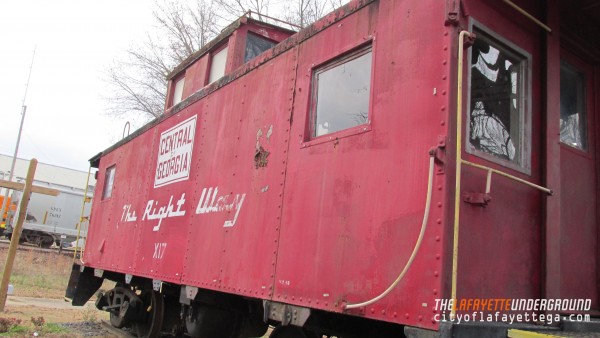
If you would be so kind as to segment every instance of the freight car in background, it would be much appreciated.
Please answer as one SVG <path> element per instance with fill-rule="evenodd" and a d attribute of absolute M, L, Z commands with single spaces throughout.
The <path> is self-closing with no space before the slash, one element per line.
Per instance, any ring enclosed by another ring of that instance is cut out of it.
<path fill-rule="evenodd" d="M 96 306 L 111 313 L 111 324 L 142 337 L 157 337 L 161 331 L 196 337 L 259 337 L 272 325 L 271 338 L 338 336 L 343 337 L 457 336 L 519 335 L 518 328 L 591 330 L 592 324 L 568 322 L 561 315 L 595 316 L 600 311 L 597 204 L 597 126 L 600 5 L 590 1 L 355 0 L 296 34 L 244 16 L 171 72 L 165 114 L 90 160 L 99 173 L 86 249 L 81 265 L 75 265 L 67 294 L 75 305 L 84 305 L 106 278 L 118 282 L 115 288 L 101 294 Z M 563 300 L 568 306 L 507 307 L 507 299 L 518 305 L 538 299 Z M 522 316 L 510 323 L 505 315 Z"/>
<path fill-rule="evenodd" d="M 87 227 L 78 228 L 81 223 L 80 218 L 90 213 L 90 206 L 89 202 L 84 204 L 84 195 L 90 202 L 93 197 L 93 186 L 88 187 L 87 193 L 84 189 L 69 186 L 34 180 L 34 185 L 58 190 L 59 194 L 55 196 L 32 194 L 28 205 L 27 212 L 20 241 L 35 244 L 41 247 L 47 248 L 53 245 L 68 245 L 79 237 L 86 238 Z M 6 231 L 6 235 L 10 240 L 12 233 L 13 223 L 16 219 L 13 209 Z M 11 194 L 14 205 L 20 203 L 22 192 L 16 190 Z"/>

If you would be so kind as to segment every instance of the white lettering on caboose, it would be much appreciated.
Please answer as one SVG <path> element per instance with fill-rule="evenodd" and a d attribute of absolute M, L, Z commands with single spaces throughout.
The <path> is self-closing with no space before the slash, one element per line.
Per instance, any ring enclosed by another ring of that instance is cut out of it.
<path fill-rule="evenodd" d="M 194 116 L 161 133 L 159 144 L 157 164 L 156 170 L 154 188 L 189 179 L 192 156 L 192 152 L 196 127 L 196 121 L 197 117 Z"/>
<path fill-rule="evenodd" d="M 233 227 L 235 224 L 244 201 L 246 194 L 227 194 L 218 196 L 218 187 L 211 188 L 203 188 L 196 210 L 196 214 L 204 214 L 216 212 L 235 212 L 233 218 L 224 222 L 223 227 Z"/>
<path fill-rule="evenodd" d="M 177 207 L 176 211 L 173 202 L 173 195 L 170 196 L 169 202 L 165 205 L 159 207 L 159 202 L 154 200 L 150 200 L 148 201 L 141 220 L 158 220 L 158 224 L 153 227 L 153 231 L 159 231 L 163 220 L 168 218 L 185 216 L 186 211 L 181 209 L 185 203 L 185 194 L 184 192 L 176 203 Z"/>

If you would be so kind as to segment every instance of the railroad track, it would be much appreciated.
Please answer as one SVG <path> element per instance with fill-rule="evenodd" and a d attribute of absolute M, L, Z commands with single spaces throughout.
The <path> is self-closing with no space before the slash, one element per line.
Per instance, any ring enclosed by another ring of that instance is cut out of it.
<path fill-rule="evenodd" d="M 114 327 L 108 322 L 104 320 L 101 320 L 100 324 L 103 329 L 118 337 L 123 338 L 128 338 L 137 337 L 126 332 Z"/>
<path fill-rule="evenodd" d="M 63 255 L 70 256 L 74 253 L 73 249 L 65 249 L 59 250 L 59 248 L 41 248 L 31 244 L 23 243 L 18 246 L 18 251 L 24 251 L 46 253 L 59 253 Z M 6 240 L 0 240 L 0 249 L 8 249 L 9 245 L 10 245 L 10 241 Z"/>

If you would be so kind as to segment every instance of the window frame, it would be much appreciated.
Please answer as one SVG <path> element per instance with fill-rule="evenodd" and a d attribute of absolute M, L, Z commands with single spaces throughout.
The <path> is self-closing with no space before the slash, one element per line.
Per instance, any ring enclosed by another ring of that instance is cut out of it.
<path fill-rule="evenodd" d="M 111 164 L 105 169 L 103 186 L 101 198 L 101 201 L 108 200 L 112 197 L 115 185 L 116 171 L 116 164 Z M 108 185 L 106 184 L 110 181 L 111 181 L 110 186 L 109 194 L 107 196 L 107 191 Z M 109 179 L 109 175 L 111 176 L 111 180 L 110 180 Z"/>
<path fill-rule="evenodd" d="M 185 100 L 184 94 L 186 82 L 185 72 L 183 72 L 183 74 L 179 76 L 172 80 L 172 88 L 173 86 L 171 101 L 171 106 L 174 106 Z M 180 81 L 184 81 L 183 82 L 181 89 L 181 97 L 179 101 L 180 102 L 176 102 L 177 90 L 177 86 Z"/>
<path fill-rule="evenodd" d="M 274 48 L 279 42 L 275 40 L 269 38 L 259 33 L 249 29 L 246 33 L 245 39 L 244 50 L 243 61 L 244 59 L 244 64 L 253 60 L 264 53 L 268 50 Z M 251 36 L 259 38 L 265 41 L 273 43 L 273 45 L 269 48 L 263 51 L 252 58 L 246 60 L 246 53 L 248 41 L 249 36 Z"/>
<path fill-rule="evenodd" d="M 306 121 L 303 140 L 301 144 L 301 148 L 332 141 L 372 131 L 373 109 L 374 104 L 373 100 L 376 47 L 374 36 L 369 36 L 365 41 L 349 46 L 319 62 L 311 64 L 309 70 L 311 75 L 309 84 L 310 88 L 307 105 Z M 369 93 L 368 114 L 367 122 L 362 124 L 318 136 L 316 136 L 316 112 L 318 89 L 318 74 L 325 72 L 338 66 L 356 59 L 370 52 L 371 54 Z"/>
<path fill-rule="evenodd" d="M 468 60 L 467 64 L 468 70 L 467 75 L 468 79 L 467 92 L 465 125 L 464 132 L 464 148 L 466 153 L 531 176 L 532 139 L 532 84 L 533 80 L 532 73 L 533 66 L 532 61 L 532 54 L 528 52 L 500 34 L 474 19 L 470 19 L 469 30 L 477 34 L 484 35 L 487 40 L 490 40 L 498 45 L 511 56 L 521 59 L 520 68 L 521 66 L 521 84 L 518 91 L 522 91 L 521 100 L 518 108 L 522 110 L 519 119 L 519 140 L 518 149 L 515 144 L 516 160 L 507 160 L 497 156 L 478 149 L 472 144 L 470 139 L 471 129 L 471 108 L 472 68 L 473 70 L 472 55 L 473 51 L 470 47 L 467 54 Z"/>
<path fill-rule="evenodd" d="M 229 46 L 229 38 L 227 40 L 220 44 L 212 50 L 209 54 L 209 60 L 207 68 L 206 79 L 205 86 L 216 82 L 220 79 L 227 74 L 228 59 L 230 55 Z M 223 71 L 223 75 L 219 77 L 211 82 L 210 79 L 215 56 L 225 49 L 227 49 L 227 54 L 225 58 L 225 62 Z"/>
<path fill-rule="evenodd" d="M 581 129 L 584 131 L 585 147 L 581 148 L 571 145 L 562 141 L 562 136 L 560 133 L 560 118 L 559 121 L 559 143 L 561 147 L 587 157 L 591 156 L 590 144 L 591 142 L 590 133 L 593 129 L 590 125 L 592 122 L 590 116 L 591 107 L 589 101 L 589 71 L 581 68 L 580 64 L 572 57 L 569 54 L 565 55 L 565 51 L 561 51 L 560 66 L 560 71 L 562 72 L 563 65 L 571 71 L 580 74 L 582 77 L 582 87 L 583 91 L 582 96 L 582 104 L 585 109 L 584 114 L 585 126 Z"/>

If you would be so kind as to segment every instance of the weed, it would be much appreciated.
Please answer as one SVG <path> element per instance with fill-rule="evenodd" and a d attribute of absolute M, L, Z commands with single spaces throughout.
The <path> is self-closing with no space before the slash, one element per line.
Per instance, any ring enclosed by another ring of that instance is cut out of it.
<path fill-rule="evenodd" d="M 0 333 L 10 332 L 8 331 L 17 326 L 21 323 L 21 319 L 11 318 L 6 318 L 0 317 Z"/>
<path fill-rule="evenodd" d="M 93 323 L 97 322 L 98 318 L 97 317 L 97 310 L 91 307 L 85 307 L 85 308 L 82 313 L 82 320 L 85 322 Z"/>
<path fill-rule="evenodd" d="M 45 322 L 45 320 L 43 316 L 42 316 L 35 318 L 36 317 L 31 317 L 31 321 L 36 331 L 40 331 L 43 329 Z"/>

